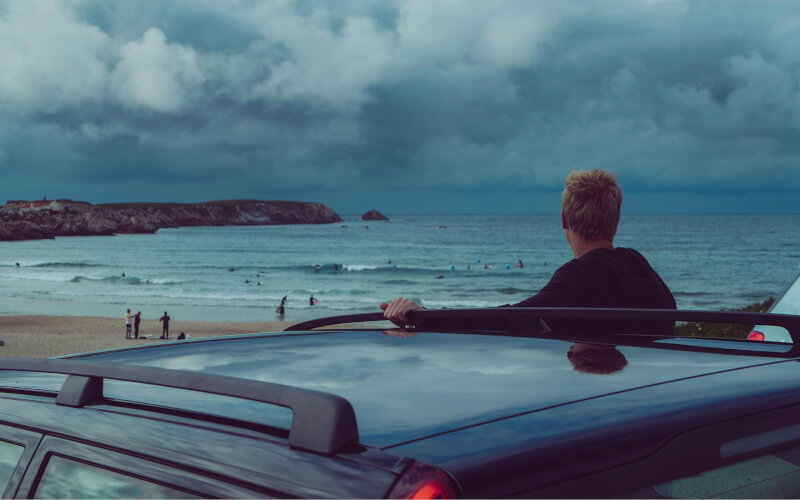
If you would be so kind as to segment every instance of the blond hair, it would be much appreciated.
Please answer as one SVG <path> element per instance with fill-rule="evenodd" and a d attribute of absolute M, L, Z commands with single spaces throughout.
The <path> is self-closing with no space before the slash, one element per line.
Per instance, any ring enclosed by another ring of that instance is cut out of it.
<path fill-rule="evenodd" d="M 568 227 L 574 231 L 583 238 L 589 241 L 605 239 L 613 240 L 616 233 L 620 217 L 622 198 L 622 192 L 617 182 L 616 176 L 602 169 L 595 169 L 587 171 L 573 171 L 567 176 L 563 193 L 562 211 Z"/>

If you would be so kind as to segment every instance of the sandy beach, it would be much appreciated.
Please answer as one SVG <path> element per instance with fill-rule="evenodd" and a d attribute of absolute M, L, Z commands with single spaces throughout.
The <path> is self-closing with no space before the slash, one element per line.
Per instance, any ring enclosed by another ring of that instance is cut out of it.
<path fill-rule="evenodd" d="M 157 338 L 161 335 L 161 323 L 156 320 L 142 320 L 140 327 L 140 336 L 148 336 L 143 340 L 125 340 L 125 331 L 124 320 L 116 318 L 62 316 L 24 316 L 0 315 L 0 339 L 4 343 L 0 348 L 0 357 L 47 357 L 112 348 L 168 342 Z M 182 331 L 191 338 L 211 337 L 235 334 L 279 331 L 289 326 L 292 322 L 206 322 L 172 321 L 170 325 L 170 342 L 174 341 Z"/>

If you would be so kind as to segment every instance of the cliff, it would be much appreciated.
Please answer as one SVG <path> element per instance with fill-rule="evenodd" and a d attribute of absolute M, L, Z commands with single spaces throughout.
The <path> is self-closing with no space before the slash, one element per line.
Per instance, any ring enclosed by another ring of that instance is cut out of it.
<path fill-rule="evenodd" d="M 137 203 L 86 205 L 79 207 L 66 206 L 62 211 L 45 210 L 25 212 L 10 210 L 0 214 L 0 241 L 52 238 L 59 236 L 111 235 L 121 233 L 153 233 L 163 227 L 194 226 L 308 224 L 334 223 L 343 221 L 333 210 L 323 204 L 285 201 L 229 200 L 190 204 L 168 203 Z"/>

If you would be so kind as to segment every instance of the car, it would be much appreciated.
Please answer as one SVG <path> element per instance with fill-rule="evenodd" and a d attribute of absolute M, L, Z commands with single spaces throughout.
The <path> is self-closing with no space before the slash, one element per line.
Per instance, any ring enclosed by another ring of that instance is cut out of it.
<path fill-rule="evenodd" d="M 800 495 L 800 343 L 749 342 L 744 340 L 675 337 L 641 330 L 644 322 L 705 321 L 782 326 L 800 340 L 800 315 L 697 311 L 502 307 L 486 309 L 412 311 L 407 328 L 387 328 L 380 313 L 323 318 L 290 326 L 286 331 L 178 341 L 44 359 L 10 358 L 0 360 L 0 490 L 5 498 L 266 497 L 343 498 L 568 497 L 774 497 Z"/>
<path fill-rule="evenodd" d="M 773 303 L 768 312 L 786 314 L 800 314 L 800 274 L 799 274 L 792 283 L 777 300 Z M 767 341 L 791 343 L 793 339 L 786 329 L 778 326 L 770 325 L 756 325 L 750 332 L 747 337 L 748 340 L 757 341 Z"/>

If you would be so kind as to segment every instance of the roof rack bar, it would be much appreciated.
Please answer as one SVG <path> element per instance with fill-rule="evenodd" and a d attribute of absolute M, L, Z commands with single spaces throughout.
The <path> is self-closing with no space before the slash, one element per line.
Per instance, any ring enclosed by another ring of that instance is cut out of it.
<path fill-rule="evenodd" d="M 103 379 L 111 379 L 202 392 L 250 400 L 289 408 L 294 412 L 289 437 L 289 444 L 294 447 L 329 455 L 335 454 L 346 447 L 358 443 L 359 437 L 355 413 L 349 401 L 337 395 L 319 391 L 272 383 L 225 376 L 144 366 L 55 359 L 23 358 L 0 358 L 0 370 L 65 374 L 69 375 L 56 400 L 57 404 L 80 407 L 91 401 L 102 397 Z"/>
<path fill-rule="evenodd" d="M 612 308 L 542 308 L 497 307 L 476 309 L 423 309 L 411 311 L 407 314 L 410 324 L 417 327 L 426 327 L 425 323 L 435 320 L 478 319 L 569 319 L 626 320 L 685 321 L 723 323 L 772 325 L 785 328 L 790 334 L 795 345 L 800 345 L 800 316 L 783 314 L 718 311 Z M 383 321 L 383 313 L 373 313 L 327 317 L 291 325 L 286 331 L 297 331 L 344 323 Z"/>
<path fill-rule="evenodd" d="M 383 321 L 388 321 L 383 317 L 383 313 L 376 312 L 374 313 L 368 313 L 332 316 L 330 316 L 296 323 L 287 327 L 282 331 L 302 331 L 309 330 L 323 326 L 327 326 L 350 323 L 372 322 Z"/>

